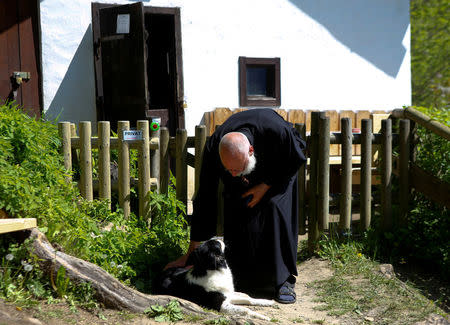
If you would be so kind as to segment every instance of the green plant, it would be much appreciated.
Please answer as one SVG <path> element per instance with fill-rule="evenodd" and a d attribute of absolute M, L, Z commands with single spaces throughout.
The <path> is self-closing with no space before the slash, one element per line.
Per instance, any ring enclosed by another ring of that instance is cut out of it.
<path fill-rule="evenodd" d="M 230 324 L 230 322 L 227 318 L 223 317 L 218 317 L 220 318 L 208 320 L 204 322 L 204 324 L 209 325 L 226 325 Z"/>
<path fill-rule="evenodd" d="M 334 270 L 333 275 L 328 279 L 314 282 L 313 287 L 318 289 L 318 301 L 324 303 L 318 308 L 326 311 L 331 315 L 349 318 L 353 324 L 364 321 L 368 314 L 377 319 L 377 324 L 403 324 L 406 318 L 410 324 L 422 320 L 431 313 L 443 313 L 440 309 L 436 307 L 434 303 L 421 295 L 419 291 L 410 285 L 402 282 L 394 277 L 385 277 L 379 270 L 379 264 L 365 257 L 361 250 L 361 243 L 346 239 L 345 241 L 332 239 L 320 241 L 320 256 L 330 261 Z"/>
<path fill-rule="evenodd" d="M 147 309 L 143 312 L 150 317 L 155 319 L 155 321 L 160 322 L 173 322 L 178 321 L 183 319 L 183 315 L 178 301 L 176 300 L 171 300 L 168 304 L 164 306 L 158 305 L 154 305 Z"/>
<path fill-rule="evenodd" d="M 184 205 L 175 198 L 174 179 L 167 195 L 152 193 L 147 194 L 152 208 L 151 216 L 140 218 L 132 214 L 129 218 L 125 218 L 120 208 L 110 212 L 106 201 L 86 201 L 80 195 L 75 183 L 67 183 L 66 178 L 68 172 L 64 169 L 60 151 L 60 142 L 56 126 L 50 122 L 43 120 L 35 120 L 22 113 L 19 108 L 9 105 L 0 105 L 0 209 L 15 217 L 36 217 L 38 225 L 50 241 L 64 247 L 65 252 L 97 264 L 127 284 L 132 284 L 140 290 L 149 291 L 154 273 L 160 271 L 165 264 L 182 254 L 186 249 L 189 241 Z M 64 269 L 60 269 L 53 280 L 55 289 L 52 290 L 51 280 L 40 273 L 22 280 L 17 279 L 15 268 L 5 262 L 0 274 L 3 280 L 0 286 L 0 292 L 11 301 L 27 300 L 27 297 L 44 298 L 51 302 L 56 300 L 54 296 L 63 297 L 72 304 L 81 304 L 95 308 L 90 288 L 83 285 L 76 286 L 67 280 Z M 15 244 L 10 236 L 3 234 L 0 238 L 0 256 L 6 256 L 10 251 L 19 249 L 24 255 L 24 259 L 33 260 L 24 246 Z M 39 272 L 38 267 L 34 267 L 32 272 Z M 74 289 L 81 286 L 82 291 Z"/>
<path fill-rule="evenodd" d="M 413 104 L 417 106 L 429 106 L 444 109 L 448 106 L 450 95 L 447 88 L 450 86 L 449 63 L 448 57 L 450 56 L 450 36 L 448 32 L 448 20 L 446 16 L 450 9 L 449 1 L 443 0 L 412 0 L 410 7 L 411 33 L 411 61 L 412 83 L 412 96 Z"/>
<path fill-rule="evenodd" d="M 6 249 L 0 245 L 1 266 L 0 269 L 0 298 L 25 306 L 32 305 L 35 303 L 35 299 L 41 299 L 51 294 L 50 288 L 42 271 L 40 270 L 37 259 L 29 254 L 26 247 L 31 243 L 28 240 L 21 245 L 14 243 L 10 244 Z"/>
<path fill-rule="evenodd" d="M 417 191 L 411 191 L 410 208 L 406 222 L 403 226 L 396 226 L 388 232 L 384 231 L 380 225 L 381 217 L 380 212 L 374 208 L 371 229 L 365 233 L 364 252 L 381 259 L 387 260 L 391 263 L 410 263 L 427 266 L 431 270 L 440 272 L 441 277 L 448 280 L 450 276 L 450 253 L 448 249 L 450 245 L 450 211 L 446 207 L 438 205 Z M 416 165 L 445 182 L 450 183 L 450 141 L 446 140 L 422 127 L 417 127 L 418 138 L 416 146 Z M 415 108 L 428 115 L 433 119 L 450 126 L 450 111 L 431 108 L 417 107 Z M 398 197 L 396 193 L 398 186 L 394 178 L 392 189 L 394 226 L 399 204 L 394 200 Z"/>
<path fill-rule="evenodd" d="M 57 295 L 61 298 L 65 297 L 66 295 L 70 280 L 67 276 L 66 278 L 66 271 L 65 269 L 62 265 L 58 270 L 56 276 L 55 284 Z"/>

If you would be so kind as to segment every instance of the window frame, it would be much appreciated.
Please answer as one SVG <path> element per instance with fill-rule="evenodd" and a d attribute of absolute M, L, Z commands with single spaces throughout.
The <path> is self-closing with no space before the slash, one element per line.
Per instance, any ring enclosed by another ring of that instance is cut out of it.
<path fill-rule="evenodd" d="M 262 107 L 278 107 L 281 105 L 280 68 L 280 58 L 263 58 L 245 57 L 241 56 L 239 59 L 239 103 L 241 107 L 253 107 L 257 106 Z M 273 68 L 274 76 L 273 75 L 274 93 L 274 97 L 266 97 L 266 99 L 257 98 L 253 98 L 247 94 L 247 68 L 250 66 L 254 66 L 269 67 Z"/>

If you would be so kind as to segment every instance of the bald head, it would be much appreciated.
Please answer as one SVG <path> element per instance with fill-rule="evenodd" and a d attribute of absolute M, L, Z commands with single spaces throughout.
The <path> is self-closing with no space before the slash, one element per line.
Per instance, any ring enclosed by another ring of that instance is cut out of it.
<path fill-rule="evenodd" d="M 237 132 L 231 132 L 224 135 L 221 140 L 219 146 L 219 154 L 223 165 L 233 176 L 237 176 L 250 173 L 253 169 L 256 162 L 254 155 L 253 149 L 247 137 L 243 133 Z M 252 167 L 250 171 L 248 167 Z"/>

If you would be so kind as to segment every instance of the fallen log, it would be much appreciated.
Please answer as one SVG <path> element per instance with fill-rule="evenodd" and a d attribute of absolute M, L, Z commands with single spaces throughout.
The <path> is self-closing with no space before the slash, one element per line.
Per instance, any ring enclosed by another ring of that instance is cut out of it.
<path fill-rule="evenodd" d="M 78 283 L 85 282 L 89 283 L 96 293 L 96 298 L 107 307 L 120 310 L 127 310 L 136 313 L 142 313 L 148 308 L 153 305 L 165 305 L 175 298 L 179 301 L 181 310 L 187 314 L 196 314 L 208 319 L 218 318 L 220 316 L 214 313 L 205 311 L 199 306 L 189 301 L 171 296 L 159 295 L 148 295 L 126 286 L 97 265 L 80 259 L 57 250 L 53 247 L 44 234 L 35 227 L 29 231 L 33 242 L 31 247 L 32 253 L 40 259 L 40 264 L 44 271 L 50 274 L 56 274 L 60 267 L 64 267 L 70 280 Z M 232 317 L 231 324 L 266 324 L 270 323 L 260 320 L 251 320 Z"/>

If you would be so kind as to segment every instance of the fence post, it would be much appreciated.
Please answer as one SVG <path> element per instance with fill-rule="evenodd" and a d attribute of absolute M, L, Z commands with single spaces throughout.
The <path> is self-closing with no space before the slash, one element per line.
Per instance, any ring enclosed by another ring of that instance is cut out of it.
<path fill-rule="evenodd" d="M 308 252 L 313 253 L 317 246 L 317 242 L 319 238 L 319 232 L 317 214 L 317 190 L 318 186 L 317 182 L 318 178 L 318 162 L 317 164 L 318 156 L 318 130 L 319 118 L 323 112 L 311 112 L 311 130 L 310 141 L 311 145 L 310 152 L 310 169 L 309 192 L 309 205 L 308 228 Z"/>
<path fill-rule="evenodd" d="M 169 143 L 170 139 L 169 130 L 167 127 L 161 127 L 160 130 L 160 172 L 159 176 L 160 194 L 168 194 L 169 178 Z"/>
<path fill-rule="evenodd" d="M 119 158 L 118 156 L 119 164 L 118 168 L 119 194 L 119 205 L 123 210 L 125 218 L 129 217 L 130 213 L 130 176 L 129 161 L 130 163 L 129 154 L 129 144 L 124 140 L 123 135 L 123 130 L 129 130 L 129 121 L 118 121 L 118 128 L 119 150 Z"/>
<path fill-rule="evenodd" d="M 59 134 L 62 140 L 62 151 L 64 162 L 64 167 L 67 172 L 67 176 L 65 178 L 67 183 L 71 183 L 72 179 L 72 162 L 71 139 L 71 122 L 58 122 L 58 128 Z"/>
<path fill-rule="evenodd" d="M 392 183 L 392 121 L 389 119 L 385 120 L 382 120 L 382 127 L 381 131 L 382 137 L 382 151 L 381 174 L 381 209 L 382 225 L 384 230 L 390 230 L 392 226 L 392 193 L 391 189 Z"/>
<path fill-rule="evenodd" d="M 160 149 L 150 150 L 150 176 L 157 179 L 157 187 L 156 191 L 159 192 L 160 188 L 160 178 L 161 180 L 160 173 Z M 151 127 L 150 129 L 150 138 L 160 138 L 160 129 L 154 131 Z"/>
<path fill-rule="evenodd" d="M 368 230 L 370 226 L 371 220 L 371 200 L 372 192 L 371 194 L 372 154 L 372 124 L 370 119 L 364 119 L 360 122 L 362 123 L 361 134 L 361 179 L 360 208 L 360 226 L 362 231 Z"/>
<path fill-rule="evenodd" d="M 299 234 L 304 235 L 306 232 L 306 162 L 300 168 L 298 172 L 298 197 L 299 201 L 298 208 Z M 295 124 L 295 127 L 303 139 L 306 141 L 306 128 L 305 124 Z"/>
<path fill-rule="evenodd" d="M 399 122 L 399 176 L 400 190 L 399 188 L 400 202 L 400 206 L 399 221 L 400 225 L 404 226 L 406 222 L 408 212 L 409 212 L 408 204 L 409 202 L 409 165 L 410 143 L 410 121 L 402 119 Z"/>
<path fill-rule="evenodd" d="M 206 143 L 206 126 L 204 125 L 198 125 L 195 129 L 195 180 L 195 184 L 194 197 L 198 190 L 200 182 L 200 175 L 202 163 L 204 148 L 204 147 Z"/>
<path fill-rule="evenodd" d="M 330 135 L 330 119 L 325 116 L 320 116 L 319 121 L 319 141 L 318 170 L 318 214 L 319 230 L 321 231 L 329 229 L 329 180 L 330 176 L 329 169 Z"/>
<path fill-rule="evenodd" d="M 183 129 L 177 129 L 176 136 L 176 189 L 177 199 L 184 203 L 187 207 L 187 131 Z"/>
<path fill-rule="evenodd" d="M 86 200 L 91 201 L 93 200 L 92 170 L 92 161 L 91 138 L 91 121 L 83 121 L 79 123 L 80 133 L 80 166 L 81 170 L 80 181 L 80 190 L 81 194 Z"/>
<path fill-rule="evenodd" d="M 138 147 L 138 158 L 139 180 L 138 184 L 139 200 L 139 217 L 149 217 L 149 201 L 147 195 L 150 190 L 150 161 L 149 138 L 149 124 L 147 120 L 137 120 L 137 129 L 142 131 L 143 138 Z"/>
<path fill-rule="evenodd" d="M 106 121 L 98 121 L 98 137 L 99 143 L 98 150 L 99 162 L 98 160 L 99 168 L 99 198 L 108 200 L 108 204 L 109 210 L 111 207 L 111 187 L 110 164 L 110 122 Z"/>
<path fill-rule="evenodd" d="M 71 151 L 72 159 L 72 164 L 79 165 L 79 156 L 77 151 L 78 150 L 72 147 Z M 70 126 L 71 138 L 76 137 L 77 137 L 77 132 L 75 123 L 71 123 Z"/>
<path fill-rule="evenodd" d="M 351 118 L 342 118 L 341 121 L 342 148 L 341 159 L 342 164 L 341 187 L 340 210 L 340 215 L 339 226 L 340 230 L 349 230 L 351 225 L 352 196 L 352 141 L 353 137 L 352 135 Z"/>

